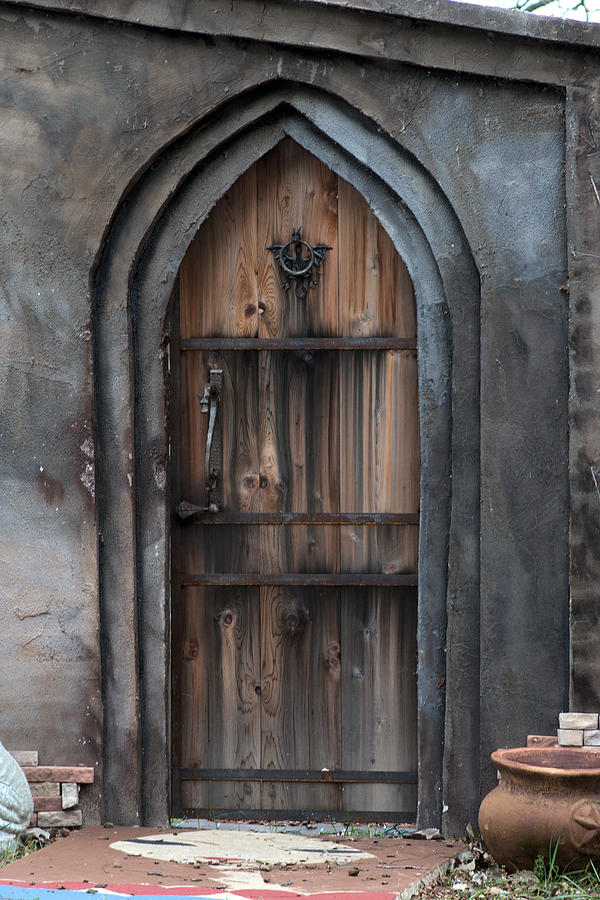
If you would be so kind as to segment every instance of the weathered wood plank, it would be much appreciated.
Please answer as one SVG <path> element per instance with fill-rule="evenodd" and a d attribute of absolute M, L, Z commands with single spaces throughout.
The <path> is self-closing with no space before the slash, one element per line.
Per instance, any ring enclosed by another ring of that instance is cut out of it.
<path fill-rule="evenodd" d="M 338 510 L 338 417 L 336 413 L 338 393 L 336 355 L 331 353 L 305 354 L 260 352 L 259 391 L 262 410 L 260 414 L 260 475 L 262 510 L 269 513 L 302 511 L 329 512 Z M 261 560 L 263 571 L 275 572 L 296 571 L 319 571 L 339 571 L 339 533 L 337 529 L 308 526 L 304 530 L 300 527 L 287 530 L 265 527 L 261 532 Z M 306 548 L 314 548 L 307 555 Z"/>
<path fill-rule="evenodd" d="M 258 188 L 258 284 L 260 303 L 265 305 L 259 320 L 260 337 L 305 336 L 337 334 L 337 176 L 316 158 L 288 138 L 281 142 L 256 164 Z M 280 271 L 272 253 L 262 250 L 272 244 L 285 244 L 291 239 L 292 231 L 301 226 L 303 239 L 312 245 L 322 243 L 332 247 L 321 266 L 317 287 L 309 290 L 306 300 L 299 300 L 294 293 L 294 283 L 287 293 L 283 292 Z"/>
<path fill-rule="evenodd" d="M 330 352 L 276 352 L 262 351 L 259 370 L 261 470 L 264 489 L 262 511 L 338 512 L 338 478 L 339 432 L 338 409 L 338 355 Z"/>
<path fill-rule="evenodd" d="M 400 509 L 416 513 L 419 506 L 419 461 L 418 396 L 416 359 L 408 352 L 389 351 L 384 353 L 375 352 L 340 355 L 340 505 L 344 512 L 389 512 Z M 341 562 L 343 571 L 417 571 L 418 542 L 414 532 L 398 533 L 400 541 L 396 547 L 390 541 L 393 533 L 369 527 L 341 526 Z"/>
<path fill-rule="evenodd" d="M 342 768 L 365 770 L 408 770 L 416 768 L 416 590 L 408 588 L 413 597 L 398 598 L 398 589 L 343 589 L 341 604 L 342 690 Z M 416 786 L 372 785 L 346 785 L 343 797 L 344 810 L 370 810 L 416 809 Z"/>
<path fill-rule="evenodd" d="M 258 314 L 256 273 L 257 221 L 256 198 L 256 167 L 252 167 L 238 180 L 217 204 L 198 233 L 183 261 L 180 271 L 181 313 L 181 338 L 217 336 L 255 336 L 258 329 Z"/>
<path fill-rule="evenodd" d="M 340 737 L 340 652 L 337 590 L 321 591 L 317 599 L 313 590 L 273 587 L 261 588 L 262 668 L 261 695 L 262 768 L 339 768 L 341 758 Z M 261 805 L 272 808 L 308 808 L 318 800 L 322 808 L 340 809 L 341 788 L 337 785 L 280 784 L 272 782 L 261 785 Z"/>
<path fill-rule="evenodd" d="M 177 694 L 178 710 L 182 714 L 180 767 L 209 767 L 260 768 L 260 716 L 259 695 L 256 689 L 260 682 L 260 621 L 257 589 L 240 587 L 229 589 L 194 589 L 183 595 L 177 606 L 175 620 L 178 631 L 175 644 L 179 657 L 175 662 L 180 673 Z M 235 808 L 259 803 L 259 788 L 253 783 L 219 784 L 183 782 L 181 788 L 183 806 L 205 806 L 222 805 Z"/>
<path fill-rule="evenodd" d="M 396 251 L 391 240 L 360 194 L 343 179 L 339 179 L 338 208 L 339 212 L 339 333 L 344 336 L 359 337 L 391 335 L 416 338 L 416 309 L 412 283 L 405 264 Z"/>

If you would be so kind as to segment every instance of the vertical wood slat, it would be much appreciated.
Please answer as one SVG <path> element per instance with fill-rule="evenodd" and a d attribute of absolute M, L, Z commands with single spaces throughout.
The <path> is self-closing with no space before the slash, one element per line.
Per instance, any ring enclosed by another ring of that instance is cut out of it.
<path fill-rule="evenodd" d="M 348 183 L 339 178 L 338 195 L 339 225 L 338 248 L 339 310 L 338 319 L 339 335 L 349 337 L 401 336 L 416 337 L 416 308 L 412 283 L 405 264 L 397 252 L 390 238 L 373 214 L 364 198 Z"/>
<path fill-rule="evenodd" d="M 339 767 L 341 758 L 340 708 L 339 615 L 338 592 L 334 589 L 316 591 L 304 589 L 261 587 L 262 668 L 261 721 L 263 768 L 319 769 Z M 261 785 L 262 806 L 273 809 L 306 808 L 316 805 L 333 811 L 341 808 L 341 789 L 339 785 L 287 784 L 268 782 Z"/>
<path fill-rule="evenodd" d="M 181 337 L 206 336 L 256 336 L 258 329 L 256 266 L 257 241 L 256 180 L 256 167 L 252 167 L 235 183 L 219 202 L 195 237 L 182 263 L 180 271 L 180 289 L 182 298 L 193 298 L 193 302 L 181 304 Z"/>
<path fill-rule="evenodd" d="M 187 588 L 176 605 L 174 652 L 179 671 L 178 705 L 186 710 L 181 725 L 182 766 L 260 768 L 260 699 L 255 689 L 260 683 L 260 625 L 258 588 L 217 589 Z M 259 786 L 252 782 L 221 784 L 182 782 L 182 806 L 246 808 L 260 803 Z"/>
<path fill-rule="evenodd" d="M 372 588 L 342 589 L 341 638 L 342 649 L 342 765 L 344 769 L 371 770 L 412 770 L 417 768 L 416 747 L 416 590 L 404 589 L 413 594 L 399 601 L 389 589 Z M 387 810 L 416 808 L 416 786 L 364 784 L 345 785 L 342 805 L 345 810 Z"/>
<path fill-rule="evenodd" d="M 416 378 L 416 360 L 410 352 L 387 352 L 340 353 L 340 405 L 340 508 L 346 512 L 389 512 L 400 509 L 417 513 L 419 504 L 418 400 Z M 417 571 L 418 545 L 414 531 L 403 534 L 399 544 L 395 545 L 395 532 L 384 527 L 376 528 L 344 525 L 340 527 L 342 571 L 374 571 L 378 560 L 382 562 L 386 571 Z"/>
<path fill-rule="evenodd" d="M 338 178 L 331 170 L 288 138 L 284 140 L 256 164 L 258 176 L 258 279 L 259 301 L 264 304 L 264 312 L 259 319 L 259 337 L 336 335 L 337 331 L 337 206 Z M 302 226 L 302 239 L 313 245 L 320 243 L 332 246 L 322 264 L 317 288 L 309 290 L 306 300 L 296 299 L 293 282 L 291 290 L 284 294 L 281 287 L 281 275 L 272 253 L 263 250 L 272 243 L 285 244 L 290 240 L 293 229 Z"/>

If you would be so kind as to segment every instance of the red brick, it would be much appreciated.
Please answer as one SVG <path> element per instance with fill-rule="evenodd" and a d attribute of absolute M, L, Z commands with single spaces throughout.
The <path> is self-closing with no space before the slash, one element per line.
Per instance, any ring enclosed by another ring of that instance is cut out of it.
<path fill-rule="evenodd" d="M 26 777 L 29 782 L 60 782 L 93 783 L 94 777 L 94 768 L 82 766 L 39 766 L 35 767 L 22 767 Z"/>
<path fill-rule="evenodd" d="M 62 803 L 60 795 L 59 797 L 34 797 L 34 811 L 58 811 L 62 809 Z"/>

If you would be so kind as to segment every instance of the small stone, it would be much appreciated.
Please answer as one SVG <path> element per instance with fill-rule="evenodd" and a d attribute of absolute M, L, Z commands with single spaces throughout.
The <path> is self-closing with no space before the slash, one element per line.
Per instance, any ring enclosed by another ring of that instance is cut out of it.
<path fill-rule="evenodd" d="M 63 783 L 61 786 L 61 801 L 63 810 L 71 809 L 77 806 L 79 801 L 79 785 L 76 783 Z"/>
<path fill-rule="evenodd" d="M 20 766 L 38 766 L 38 751 L 30 750 L 11 750 L 10 753 Z"/>
<path fill-rule="evenodd" d="M 474 859 L 470 860 L 472 861 L 462 863 L 457 867 L 456 871 L 462 873 L 475 872 L 476 863 Z"/>
<path fill-rule="evenodd" d="M 600 747 L 600 730 L 594 729 L 596 730 L 584 730 L 584 738 L 583 740 L 584 746 Z"/>
<path fill-rule="evenodd" d="M 599 724 L 598 720 L 599 718 L 597 713 L 576 713 L 570 712 L 568 713 L 560 713 L 559 718 L 559 728 L 563 730 L 576 729 L 586 730 L 597 729 Z"/>
<path fill-rule="evenodd" d="M 351 876 L 358 876 L 359 872 L 359 870 L 357 867 L 353 867 L 348 870 L 348 875 Z"/>
<path fill-rule="evenodd" d="M 413 832 L 411 836 L 414 839 L 437 840 L 443 840 L 443 837 L 440 832 L 437 828 L 426 828 L 418 831 Z"/>
<path fill-rule="evenodd" d="M 33 798 L 54 798 L 60 796 L 60 784 L 57 782 L 40 782 L 36 783 L 29 783 L 31 793 Z"/>
<path fill-rule="evenodd" d="M 26 842 L 29 840 L 37 842 L 40 845 L 49 841 L 51 836 L 49 832 L 43 829 L 37 827 L 33 827 L 26 830 L 23 834 L 23 838 Z"/>
<path fill-rule="evenodd" d="M 559 746 L 575 747 L 579 747 L 583 746 L 583 730 L 575 729 L 563 729 L 559 728 L 557 732 L 558 742 Z"/>
<path fill-rule="evenodd" d="M 82 824 L 82 812 L 79 808 L 75 810 L 67 810 L 59 812 L 38 812 L 38 825 L 45 828 L 52 827 L 80 827 Z"/>

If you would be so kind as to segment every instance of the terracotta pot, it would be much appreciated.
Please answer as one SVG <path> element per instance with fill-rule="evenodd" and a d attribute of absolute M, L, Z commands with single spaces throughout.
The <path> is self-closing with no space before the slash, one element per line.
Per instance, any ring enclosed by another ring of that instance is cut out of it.
<path fill-rule="evenodd" d="M 560 866 L 585 864 L 591 856 L 600 855 L 600 750 L 586 748 L 544 747 L 528 747 L 495 751 L 490 758 L 501 776 L 500 784 L 484 798 L 479 811 L 479 827 L 485 843 L 497 862 L 508 867 L 531 868 L 539 854 L 548 857 L 550 845 L 559 840 L 557 862 Z"/>

